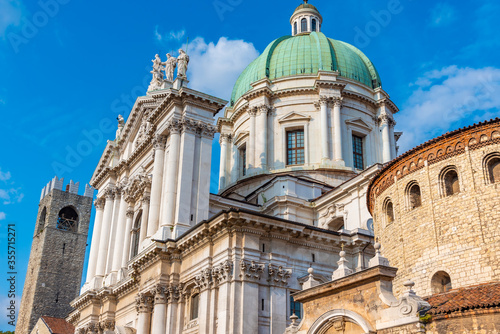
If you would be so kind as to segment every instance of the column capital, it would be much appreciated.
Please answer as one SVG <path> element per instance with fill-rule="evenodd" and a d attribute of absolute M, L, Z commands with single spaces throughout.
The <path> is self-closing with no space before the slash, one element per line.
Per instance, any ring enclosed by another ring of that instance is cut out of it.
<path fill-rule="evenodd" d="M 181 293 L 180 288 L 178 285 L 170 285 L 166 288 L 165 295 L 166 293 L 166 297 L 169 302 L 169 303 L 178 301 L 181 297 Z"/>
<path fill-rule="evenodd" d="M 200 290 L 204 290 L 209 288 L 212 283 L 212 270 L 211 268 L 208 268 L 201 270 L 200 274 L 196 276 L 195 277 L 195 283 Z"/>
<path fill-rule="evenodd" d="M 287 286 L 288 284 L 288 280 L 291 276 L 292 274 L 292 269 L 286 269 L 281 266 L 275 266 L 271 264 L 269 264 L 268 269 L 268 277 L 269 275 L 268 281 L 272 284 L 280 286 Z"/>
<path fill-rule="evenodd" d="M 151 198 L 149 193 L 144 193 L 142 197 L 142 204 L 149 204 Z"/>
<path fill-rule="evenodd" d="M 217 130 L 215 126 L 210 125 L 206 124 L 202 124 L 200 127 L 199 131 L 202 137 L 213 139 L 214 135 Z"/>
<path fill-rule="evenodd" d="M 257 107 L 252 107 L 254 108 L 249 108 L 248 111 L 247 111 L 250 117 L 255 117 L 257 115 L 258 109 Z"/>
<path fill-rule="evenodd" d="M 108 186 L 104 191 L 103 197 L 107 198 L 106 199 L 106 200 L 111 199 L 109 200 L 114 200 L 115 196 L 115 190 L 113 186 Z"/>
<path fill-rule="evenodd" d="M 141 293 L 137 295 L 136 300 L 136 308 L 139 313 L 149 313 L 152 311 L 153 303 L 153 296 L 149 294 L 145 293 Z"/>
<path fill-rule="evenodd" d="M 336 107 L 340 107 L 340 109 L 343 105 L 343 97 L 336 97 L 332 99 L 332 104 Z"/>
<path fill-rule="evenodd" d="M 326 105 L 327 106 L 330 101 L 330 97 L 326 96 L 320 96 L 319 100 L 319 104 L 322 106 Z"/>
<path fill-rule="evenodd" d="M 167 127 L 171 135 L 172 134 L 180 134 L 182 129 L 181 123 L 177 120 L 171 120 L 168 125 Z"/>
<path fill-rule="evenodd" d="M 233 275 L 233 262 L 231 261 L 227 260 L 222 263 L 212 268 L 212 277 L 215 283 L 217 284 L 221 284 L 230 281 Z"/>
<path fill-rule="evenodd" d="M 263 114 L 267 115 L 268 113 L 271 109 L 271 107 L 265 104 L 261 105 L 260 105 L 256 107 L 259 115 L 262 114 Z"/>
<path fill-rule="evenodd" d="M 220 136 L 219 142 L 221 145 L 224 141 L 225 142 L 227 143 L 231 141 L 232 137 L 232 135 L 230 134 L 225 133 L 221 133 Z"/>
<path fill-rule="evenodd" d="M 155 286 L 154 291 L 154 304 L 166 304 L 167 300 L 166 293 L 166 287 L 162 285 L 159 284 Z"/>
<path fill-rule="evenodd" d="M 391 117 L 389 115 L 385 114 L 382 114 L 378 117 L 378 121 L 380 126 L 387 125 L 391 125 L 391 124 L 393 121 Z"/>
<path fill-rule="evenodd" d="M 105 199 L 101 197 L 99 197 L 94 201 L 94 205 L 97 211 L 98 210 L 103 210 L 104 208 L 105 203 Z"/>
<path fill-rule="evenodd" d="M 104 332 L 109 331 L 113 331 L 114 333 L 115 327 L 115 321 L 109 320 L 105 320 L 107 321 L 101 321 L 99 325 L 100 329 L 104 331 Z"/>
<path fill-rule="evenodd" d="M 133 218 L 135 212 L 134 211 L 132 207 L 130 206 L 129 206 L 126 212 L 126 217 L 129 218 Z"/>
<path fill-rule="evenodd" d="M 242 279 L 250 279 L 258 281 L 261 277 L 265 269 L 265 264 L 257 263 L 254 261 L 241 260 L 240 267 L 240 277 L 242 277 Z"/>
<path fill-rule="evenodd" d="M 166 145 L 167 137 L 163 135 L 155 135 L 153 142 L 154 149 L 157 150 L 164 150 Z"/>

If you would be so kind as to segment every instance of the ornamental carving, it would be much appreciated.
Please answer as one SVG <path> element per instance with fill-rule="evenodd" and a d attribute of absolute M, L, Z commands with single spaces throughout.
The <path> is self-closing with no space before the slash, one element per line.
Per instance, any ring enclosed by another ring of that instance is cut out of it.
<path fill-rule="evenodd" d="M 100 330 L 100 327 L 98 323 L 91 322 L 86 326 L 85 331 L 86 334 L 98 334 Z"/>
<path fill-rule="evenodd" d="M 203 269 L 199 275 L 195 276 L 195 282 L 196 286 L 200 288 L 202 290 L 208 288 L 212 282 L 212 272 L 211 268 L 205 268 L 207 269 Z"/>
<path fill-rule="evenodd" d="M 292 271 L 291 269 L 285 269 L 281 266 L 274 266 L 271 264 L 269 264 L 268 269 L 268 274 L 269 276 L 268 280 L 270 283 L 279 285 L 283 286 L 287 286 L 288 284 L 288 279 L 291 277 Z"/>
<path fill-rule="evenodd" d="M 95 208 L 99 210 L 100 209 L 104 209 L 105 200 L 102 198 L 97 198 L 94 202 L 94 204 Z"/>
<path fill-rule="evenodd" d="M 165 287 L 161 285 L 157 285 L 154 290 L 154 304 L 165 304 L 167 301 L 166 293 L 166 289 Z"/>
<path fill-rule="evenodd" d="M 165 290 L 166 299 L 172 302 L 179 300 L 181 296 L 180 289 L 178 285 L 169 285 Z"/>
<path fill-rule="evenodd" d="M 224 283 L 225 282 L 230 281 L 233 275 L 233 262 L 228 260 L 212 268 L 212 277 L 214 281 L 218 284 Z"/>
<path fill-rule="evenodd" d="M 261 276 L 265 269 L 265 264 L 256 263 L 253 261 L 249 262 L 244 260 L 242 260 L 240 266 L 240 275 L 244 278 L 252 279 L 256 280 L 260 280 Z"/>
<path fill-rule="evenodd" d="M 103 197 L 104 197 L 108 200 L 109 199 L 114 201 L 115 195 L 114 187 L 110 185 L 104 190 Z"/>
<path fill-rule="evenodd" d="M 249 116 L 251 117 L 255 117 L 257 115 L 258 109 L 255 107 L 248 110 L 248 112 Z"/>
<path fill-rule="evenodd" d="M 136 308 L 139 313 L 148 313 L 152 311 L 153 303 L 153 298 L 154 297 L 149 294 L 144 293 L 140 293 L 136 298 Z"/>
<path fill-rule="evenodd" d="M 232 135 L 231 134 L 221 133 L 219 141 L 220 145 L 221 144 L 224 142 L 228 143 L 229 142 L 231 141 L 232 137 Z"/>
<path fill-rule="evenodd" d="M 204 137 L 212 139 L 213 138 L 216 131 L 217 131 L 216 127 L 211 125 L 205 124 L 204 123 L 201 127 L 200 132 L 201 136 Z"/>
<path fill-rule="evenodd" d="M 343 98 L 341 97 L 336 97 L 332 99 L 332 102 L 333 106 L 341 108 L 343 104 Z"/>
<path fill-rule="evenodd" d="M 180 134 L 182 129 L 181 123 L 177 120 L 171 120 L 167 127 L 171 135 L 172 134 Z"/>
<path fill-rule="evenodd" d="M 115 329 L 115 321 L 110 320 L 106 320 L 101 322 L 100 325 L 101 330 L 106 331 L 114 331 Z"/>
<path fill-rule="evenodd" d="M 163 135 L 156 135 L 153 141 L 153 145 L 155 150 L 164 150 L 167 141 L 167 137 Z"/>
<path fill-rule="evenodd" d="M 129 206 L 126 212 L 126 217 L 132 219 L 134 215 L 135 212 L 134 212 L 133 208 Z"/>

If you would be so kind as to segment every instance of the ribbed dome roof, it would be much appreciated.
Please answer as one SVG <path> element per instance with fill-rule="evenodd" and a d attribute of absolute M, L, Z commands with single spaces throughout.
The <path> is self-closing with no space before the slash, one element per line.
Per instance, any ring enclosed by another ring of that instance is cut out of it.
<path fill-rule="evenodd" d="M 232 106 L 239 98 L 252 89 L 251 84 L 266 77 L 270 80 L 289 76 L 317 74 L 319 70 L 328 71 L 338 71 L 340 76 L 355 80 L 371 88 L 381 87 L 381 80 L 372 62 L 357 48 L 349 44 L 328 38 L 322 32 L 311 32 L 313 33 L 294 36 L 284 36 L 270 43 L 261 55 L 256 59 L 242 72 L 233 89 L 231 100 Z"/>
<path fill-rule="evenodd" d="M 296 12 L 301 9 L 311 9 L 319 12 L 317 8 L 314 6 L 310 4 L 306 3 L 300 5 L 295 9 L 295 13 Z"/>

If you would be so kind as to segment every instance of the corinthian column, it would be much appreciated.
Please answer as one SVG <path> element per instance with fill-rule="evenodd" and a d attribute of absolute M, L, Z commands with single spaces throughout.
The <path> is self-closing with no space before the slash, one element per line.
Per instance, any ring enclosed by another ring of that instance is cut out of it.
<path fill-rule="evenodd" d="M 334 149 L 335 161 L 343 161 L 342 144 L 342 135 L 341 120 L 341 116 L 342 98 L 336 98 L 334 101 L 333 119 L 334 131 Z"/>
<path fill-rule="evenodd" d="M 116 237 L 115 242 L 113 259 L 112 264 L 112 270 L 113 275 L 117 275 L 117 273 L 121 268 L 125 235 L 126 227 L 126 214 L 128 205 L 125 199 L 126 195 L 126 191 L 122 189 L 122 194 L 119 208 L 116 232 Z"/>
<path fill-rule="evenodd" d="M 230 135 L 221 133 L 219 143 L 220 141 L 221 149 L 220 161 L 219 182 L 219 189 L 223 189 L 226 185 L 227 171 L 227 160 L 228 142 L 230 138 Z"/>
<path fill-rule="evenodd" d="M 86 282 L 90 282 L 94 277 L 96 272 L 97 260 L 99 252 L 99 242 L 101 233 L 103 217 L 104 209 L 104 199 L 98 198 L 94 201 L 94 205 L 96 209 L 96 217 L 94 223 L 94 227 L 92 237 L 87 274 Z"/>
<path fill-rule="evenodd" d="M 256 166 L 255 162 L 256 150 L 255 144 L 256 138 L 256 119 L 257 109 L 253 109 L 248 111 L 248 113 L 250 117 L 250 122 L 249 141 L 248 145 L 247 154 L 248 159 L 247 163 L 249 167 L 248 168 L 251 172 Z"/>
<path fill-rule="evenodd" d="M 383 163 L 389 162 L 391 159 L 391 151 L 390 130 L 390 126 L 391 118 L 386 114 L 382 114 L 379 118 L 380 127 L 382 132 L 382 136 L 383 158 Z"/>
<path fill-rule="evenodd" d="M 178 122 L 174 122 L 169 126 L 170 134 L 170 139 L 169 158 L 167 164 L 166 187 L 163 201 L 164 207 L 162 220 L 162 226 L 174 226 L 174 219 L 176 195 L 178 171 L 179 165 L 180 139 L 180 126 Z"/>
<path fill-rule="evenodd" d="M 166 137 L 161 135 L 156 135 L 154 142 L 154 155 L 155 153 L 154 161 L 153 174 L 151 190 L 151 199 L 149 213 L 147 233 L 147 237 L 151 237 L 159 228 L 159 222 L 160 208 L 163 178 L 165 147 L 166 141 Z"/>
<path fill-rule="evenodd" d="M 153 299 L 152 296 L 147 295 L 143 294 L 139 294 L 136 300 L 136 306 L 138 313 L 137 334 L 150 334 L 150 329 L 151 325 L 150 318 L 151 320 L 152 303 Z"/>
<path fill-rule="evenodd" d="M 166 298 L 164 288 L 160 286 L 157 286 L 155 292 L 154 303 L 154 307 L 152 319 L 152 327 L 151 334 L 166 334 Z"/>
<path fill-rule="evenodd" d="M 321 159 L 324 164 L 329 158 L 329 151 L 328 153 L 329 148 L 328 141 L 329 143 L 328 128 L 328 98 L 324 96 L 320 96 L 320 111 L 321 133 L 321 144 L 322 154 Z"/>
<path fill-rule="evenodd" d="M 141 243 L 146 239 L 148 222 L 148 217 L 150 201 L 150 196 L 148 192 L 143 193 L 142 204 L 142 214 L 141 218 L 140 235 L 140 241 Z"/>
<path fill-rule="evenodd" d="M 126 226 L 125 230 L 124 247 L 122 255 L 121 264 L 121 268 L 126 268 L 129 259 L 131 242 L 131 233 L 133 221 L 134 213 L 133 207 L 130 202 L 126 212 Z"/>
<path fill-rule="evenodd" d="M 114 199 L 114 193 L 112 188 L 109 188 L 104 191 L 105 202 L 102 225 L 101 235 L 99 241 L 99 252 L 97 260 L 96 272 L 96 276 L 102 277 L 105 275 L 109 236 L 112 222 L 113 209 Z"/>
<path fill-rule="evenodd" d="M 265 105 L 258 107 L 257 123 L 257 127 L 260 135 L 256 136 L 256 152 L 255 157 L 256 161 L 255 163 L 256 167 L 263 171 L 267 170 L 267 119 L 269 107 Z"/>

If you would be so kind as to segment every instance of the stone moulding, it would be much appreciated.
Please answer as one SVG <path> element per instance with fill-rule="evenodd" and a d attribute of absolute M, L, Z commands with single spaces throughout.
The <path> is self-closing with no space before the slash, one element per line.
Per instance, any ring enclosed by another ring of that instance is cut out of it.
<path fill-rule="evenodd" d="M 493 144 L 500 144 L 500 117 L 492 120 L 480 123 L 464 128 L 453 131 L 431 140 L 405 153 L 401 156 L 388 163 L 371 182 L 368 189 L 367 206 L 370 213 L 373 214 L 374 205 L 375 199 L 398 180 L 423 168 L 427 165 L 431 165 L 447 159 L 451 157 L 463 154 L 468 150 L 475 150 Z"/>

